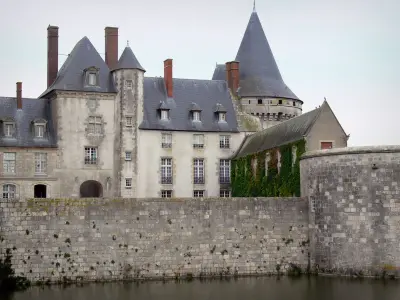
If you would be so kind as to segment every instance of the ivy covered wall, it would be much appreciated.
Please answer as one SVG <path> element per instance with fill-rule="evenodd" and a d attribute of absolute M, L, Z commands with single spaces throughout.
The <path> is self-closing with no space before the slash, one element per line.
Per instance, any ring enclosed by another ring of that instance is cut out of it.
<path fill-rule="evenodd" d="M 305 151 L 305 140 L 299 140 L 299 141 L 282 146 L 278 148 L 267 150 L 233 160 L 231 163 L 231 184 L 233 197 L 283 197 L 300 196 L 300 170 L 299 161 L 301 156 Z M 296 156 L 293 155 L 292 149 L 296 149 Z M 280 170 L 278 171 L 278 164 L 280 161 Z M 266 170 L 266 163 L 267 165 L 267 173 Z"/>

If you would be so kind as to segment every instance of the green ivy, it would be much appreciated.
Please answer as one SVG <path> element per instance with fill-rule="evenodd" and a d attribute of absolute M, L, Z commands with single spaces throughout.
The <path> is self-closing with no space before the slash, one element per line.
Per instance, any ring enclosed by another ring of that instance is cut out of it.
<path fill-rule="evenodd" d="M 281 197 L 300 196 L 300 170 L 299 163 L 301 155 L 305 152 L 305 141 L 301 140 L 296 142 L 282 146 L 278 148 L 263 151 L 244 157 L 232 161 L 231 175 L 232 189 L 232 197 Z M 268 171 L 266 176 L 265 164 L 266 154 L 269 154 Z M 296 159 L 293 164 L 292 147 L 296 146 Z M 281 163 L 280 172 L 278 172 L 278 149 L 281 155 L 280 162 Z"/>

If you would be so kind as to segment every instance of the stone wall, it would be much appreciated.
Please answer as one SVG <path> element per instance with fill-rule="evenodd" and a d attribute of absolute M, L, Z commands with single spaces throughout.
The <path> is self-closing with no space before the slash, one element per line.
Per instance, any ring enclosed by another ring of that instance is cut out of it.
<path fill-rule="evenodd" d="M 323 150 L 306 153 L 301 159 L 302 196 L 309 199 L 310 210 L 310 239 L 311 265 L 320 271 L 334 273 L 345 274 L 384 275 L 387 271 L 396 273 L 400 265 L 400 246 L 399 242 L 400 224 L 400 146 L 387 146 L 385 147 L 364 147 Z"/>
<path fill-rule="evenodd" d="M 307 202 L 301 198 L 228 198 L 206 199 L 150 199 L 146 200 L 126 199 L 33 199 L 17 202 L 0 202 L 0 250 L 3 256 L 7 248 L 11 249 L 13 265 L 17 275 L 23 275 L 34 281 L 85 280 L 104 280 L 129 278 L 184 277 L 229 274 L 261 274 L 282 272 L 292 263 L 304 269 L 308 267 L 308 213 Z"/>

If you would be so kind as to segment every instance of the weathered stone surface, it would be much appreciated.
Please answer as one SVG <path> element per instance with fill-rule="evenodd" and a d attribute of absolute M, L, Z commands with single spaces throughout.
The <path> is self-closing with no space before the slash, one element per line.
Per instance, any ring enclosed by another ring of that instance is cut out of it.
<path fill-rule="evenodd" d="M 10 203 L 0 201 L 0 218 L 1 234 L 0 251 L 4 254 L 7 248 L 13 249 L 13 264 L 17 275 L 24 275 L 33 281 L 42 280 L 108 280 L 112 279 L 237 274 L 263 274 L 284 271 L 292 262 L 304 269 L 308 266 L 308 202 L 301 198 L 222 198 L 220 199 L 149 199 L 145 200 L 127 199 L 42 199 Z"/>
<path fill-rule="evenodd" d="M 385 273 L 395 273 L 399 270 L 400 258 L 400 146 L 389 146 L 377 147 L 362 147 L 326 150 L 307 153 L 301 160 L 302 196 L 309 198 L 310 212 L 310 239 L 311 265 L 323 271 L 344 274 L 361 273 L 365 275 L 381 275 Z"/>

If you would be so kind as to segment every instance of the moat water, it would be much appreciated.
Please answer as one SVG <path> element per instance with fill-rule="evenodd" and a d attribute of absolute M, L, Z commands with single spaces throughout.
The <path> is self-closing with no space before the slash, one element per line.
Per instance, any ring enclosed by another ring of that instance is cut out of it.
<path fill-rule="evenodd" d="M 0 295 L 0 299 L 15 300 L 86 300 L 90 299 L 101 300 L 126 300 L 130 299 L 141 300 L 249 300 L 269 299 L 274 300 L 353 300 L 359 299 L 368 300 L 400 300 L 400 281 L 384 281 L 380 280 L 318 277 L 311 278 L 303 277 L 294 279 L 288 278 L 264 277 L 262 278 L 245 278 L 226 280 L 222 280 L 181 282 L 177 283 L 173 281 L 161 282 L 126 283 L 96 283 L 79 286 L 74 286 L 63 287 L 59 286 L 47 287 L 33 287 L 26 291 L 16 293 L 6 298 Z"/>

